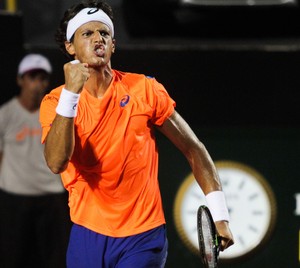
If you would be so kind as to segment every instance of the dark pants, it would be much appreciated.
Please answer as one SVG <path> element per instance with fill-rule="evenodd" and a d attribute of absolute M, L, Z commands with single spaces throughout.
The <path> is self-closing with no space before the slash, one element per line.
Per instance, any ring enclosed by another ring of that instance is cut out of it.
<path fill-rule="evenodd" d="M 61 268 L 66 267 L 66 252 L 71 224 L 69 217 L 68 200 L 67 193 L 59 194 L 52 194 L 41 196 L 25 196 L 15 195 L 0 191 L 0 268 L 23 268 L 27 267 L 34 268 Z"/>

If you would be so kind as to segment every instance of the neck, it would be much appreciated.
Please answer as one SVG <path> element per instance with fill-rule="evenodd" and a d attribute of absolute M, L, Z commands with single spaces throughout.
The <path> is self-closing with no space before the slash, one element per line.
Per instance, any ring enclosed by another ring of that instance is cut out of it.
<path fill-rule="evenodd" d="M 110 67 L 107 67 L 107 68 L 99 70 L 95 70 L 95 69 L 90 70 L 90 76 L 88 80 L 85 84 L 85 87 L 91 95 L 97 98 L 102 98 L 105 93 L 109 87 L 113 77 L 113 73 Z"/>
<path fill-rule="evenodd" d="M 30 112 L 34 112 L 38 110 L 39 108 L 42 97 L 37 94 L 33 95 L 34 96 L 30 96 L 27 94 L 21 93 L 18 98 L 18 99 L 20 103 L 24 108 Z"/>

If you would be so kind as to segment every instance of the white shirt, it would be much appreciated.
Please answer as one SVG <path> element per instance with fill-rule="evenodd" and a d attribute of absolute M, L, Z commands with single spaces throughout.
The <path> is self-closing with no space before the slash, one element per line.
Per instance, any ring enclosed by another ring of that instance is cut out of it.
<path fill-rule="evenodd" d="M 2 163 L 0 167 L 0 189 L 10 193 L 26 195 L 40 195 L 52 193 L 59 193 L 64 191 L 60 176 L 52 173 L 47 166 L 43 154 L 44 146 L 41 142 L 41 127 L 39 123 L 39 110 L 32 113 L 26 110 L 15 97 L 0 107 L 0 150 L 3 154 Z"/>

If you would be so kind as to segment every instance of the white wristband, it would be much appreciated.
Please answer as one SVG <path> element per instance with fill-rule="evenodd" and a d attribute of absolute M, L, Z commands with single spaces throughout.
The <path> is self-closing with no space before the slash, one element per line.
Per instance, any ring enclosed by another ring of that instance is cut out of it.
<path fill-rule="evenodd" d="M 206 195 L 206 199 L 208 207 L 209 208 L 213 218 L 214 222 L 219 221 L 229 221 L 229 216 L 228 209 L 226 203 L 225 196 L 223 191 L 214 191 L 212 192 L 211 192 Z"/>
<path fill-rule="evenodd" d="M 77 94 L 67 90 L 64 88 L 63 87 L 59 100 L 58 105 L 56 108 L 56 113 L 62 116 L 70 118 L 76 117 L 77 113 L 77 107 L 79 100 L 80 94 Z"/>

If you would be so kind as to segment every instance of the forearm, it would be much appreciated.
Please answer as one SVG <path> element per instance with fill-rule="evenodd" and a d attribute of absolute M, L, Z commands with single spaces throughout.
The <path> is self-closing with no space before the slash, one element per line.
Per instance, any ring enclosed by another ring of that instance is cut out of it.
<path fill-rule="evenodd" d="M 76 88 L 75 92 L 67 89 L 63 88 L 60 95 L 59 101 L 56 108 L 56 115 L 46 139 L 45 152 L 45 156 L 47 164 L 53 173 L 62 173 L 66 168 L 73 154 L 75 144 L 74 131 L 74 119 L 77 114 L 77 107 L 79 102 L 80 94 L 76 90 L 81 91 L 83 84 L 86 79 L 86 77 L 82 75 L 80 69 L 78 74 L 76 69 L 81 68 L 86 69 L 85 65 L 68 63 L 64 65 L 65 73 L 66 81 L 66 87 L 70 89 Z"/>
<path fill-rule="evenodd" d="M 75 141 L 74 136 L 74 118 L 69 118 L 58 115 L 56 115 L 46 139 L 45 146 L 45 150 L 44 152 L 46 161 L 48 166 L 53 173 L 60 173 L 65 170 L 72 155 L 74 150 Z"/>
<path fill-rule="evenodd" d="M 214 164 L 208 152 L 203 144 L 199 140 L 187 151 L 183 151 L 183 152 L 187 159 L 191 167 L 193 173 L 198 184 L 199 184 L 205 195 L 213 191 L 221 191 L 222 189 L 218 174 Z"/>

